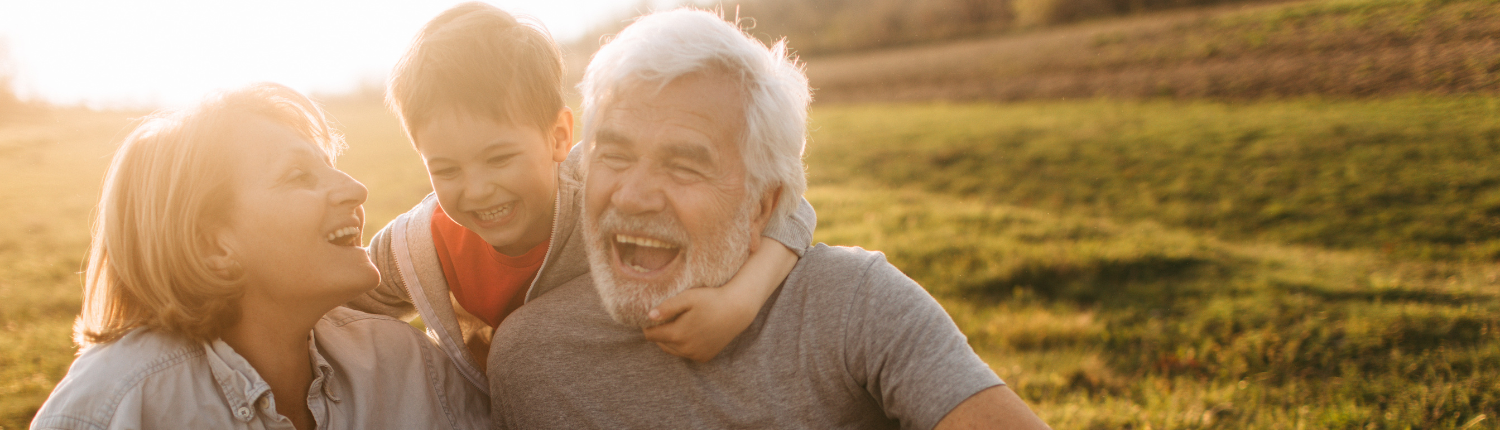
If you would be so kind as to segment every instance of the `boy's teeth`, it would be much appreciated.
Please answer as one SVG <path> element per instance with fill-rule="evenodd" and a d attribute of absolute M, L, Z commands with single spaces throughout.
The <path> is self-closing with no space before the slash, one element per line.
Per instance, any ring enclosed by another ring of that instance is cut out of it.
<path fill-rule="evenodd" d="M 617 234 L 615 239 L 619 242 L 624 243 L 647 247 L 669 249 L 673 249 L 677 247 L 658 240 L 647 238 Z M 638 268 L 638 270 L 646 271 L 646 270 Z"/>
<path fill-rule="evenodd" d="M 645 268 L 641 266 L 633 264 L 627 264 L 630 268 L 640 273 L 645 273 L 650 271 L 650 269 Z"/>
<path fill-rule="evenodd" d="M 477 217 L 484 221 L 492 221 L 506 216 L 514 206 L 513 202 L 512 204 L 507 204 L 490 211 L 476 211 L 474 212 Z"/>

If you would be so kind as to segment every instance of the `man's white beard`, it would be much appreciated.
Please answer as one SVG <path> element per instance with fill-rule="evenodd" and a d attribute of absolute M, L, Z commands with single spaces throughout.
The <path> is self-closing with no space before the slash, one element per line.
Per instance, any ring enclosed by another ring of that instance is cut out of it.
<path fill-rule="evenodd" d="M 719 234 L 708 237 L 689 238 L 685 230 L 675 218 L 663 212 L 651 217 L 627 217 L 612 208 L 607 209 L 596 219 L 584 216 L 584 232 L 593 280 L 606 310 L 615 321 L 628 326 L 647 327 L 659 324 L 648 319 L 647 313 L 666 299 L 690 288 L 702 286 L 719 287 L 733 277 L 748 257 L 753 204 L 744 204 L 733 219 L 721 229 L 715 229 Z M 613 236 L 620 232 L 638 233 L 680 244 L 684 265 L 680 275 L 662 284 L 617 278 L 613 266 Z"/>

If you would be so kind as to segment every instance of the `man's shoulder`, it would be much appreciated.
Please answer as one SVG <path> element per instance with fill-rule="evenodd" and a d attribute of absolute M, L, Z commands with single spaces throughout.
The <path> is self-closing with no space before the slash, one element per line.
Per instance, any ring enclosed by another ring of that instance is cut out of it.
<path fill-rule="evenodd" d="M 557 321 L 552 319 L 557 313 L 578 313 L 597 307 L 602 311 L 602 306 L 599 302 L 592 275 L 588 271 L 561 283 L 529 301 L 507 317 L 505 321 L 541 319 L 543 321 Z M 501 327 L 507 325 L 502 323 Z"/>
<path fill-rule="evenodd" d="M 811 289 L 858 289 L 884 286 L 895 282 L 915 284 L 893 265 L 888 262 L 882 252 L 863 249 L 859 247 L 833 246 L 819 243 L 807 251 L 789 276 L 787 282 L 794 284 L 815 284 Z"/>

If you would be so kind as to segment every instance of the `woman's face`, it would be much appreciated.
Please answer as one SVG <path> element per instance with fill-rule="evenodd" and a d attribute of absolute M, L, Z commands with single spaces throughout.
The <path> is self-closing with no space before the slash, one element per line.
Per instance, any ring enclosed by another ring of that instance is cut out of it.
<path fill-rule="evenodd" d="M 243 269 L 247 278 L 246 298 L 267 301 L 289 310 L 299 308 L 331 308 L 375 287 L 379 281 L 379 274 L 360 245 L 364 216 L 362 205 L 367 196 L 366 187 L 333 166 L 328 156 L 318 147 L 289 128 L 263 118 L 257 118 L 237 128 L 231 143 L 233 201 L 230 206 L 227 226 L 221 236 L 230 255 Z"/>

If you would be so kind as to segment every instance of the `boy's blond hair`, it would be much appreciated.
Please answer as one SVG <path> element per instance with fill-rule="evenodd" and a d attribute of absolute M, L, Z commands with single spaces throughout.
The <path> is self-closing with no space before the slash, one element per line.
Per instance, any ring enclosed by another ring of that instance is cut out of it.
<path fill-rule="evenodd" d="M 477 2 L 459 4 L 443 12 L 424 26 L 392 73 L 388 84 L 387 103 L 401 120 L 409 139 L 436 114 L 461 113 L 506 124 L 529 125 L 545 130 L 556 123 L 558 113 L 563 109 L 563 63 L 558 46 L 539 23 L 522 20 L 493 6 Z"/>
<path fill-rule="evenodd" d="M 141 326 L 177 335 L 192 341 L 211 341 L 240 319 L 238 300 L 243 294 L 243 271 L 236 267 L 212 267 L 205 259 L 217 245 L 213 237 L 224 227 L 234 205 L 234 155 L 229 143 L 239 127 L 259 117 L 287 127 L 321 148 L 332 159 L 343 149 L 343 140 L 329 125 L 322 110 L 310 100 L 290 88 L 275 84 L 260 84 L 212 96 L 196 107 L 182 111 L 157 113 L 147 118 L 124 139 L 109 168 L 96 212 L 85 278 L 83 308 L 74 326 L 74 339 L 81 347 L 114 341 Z"/>

